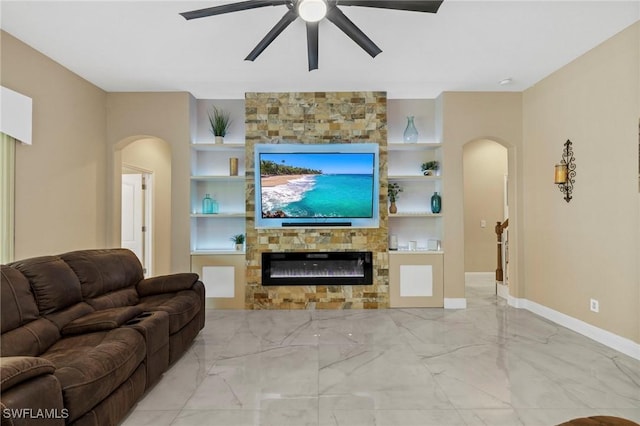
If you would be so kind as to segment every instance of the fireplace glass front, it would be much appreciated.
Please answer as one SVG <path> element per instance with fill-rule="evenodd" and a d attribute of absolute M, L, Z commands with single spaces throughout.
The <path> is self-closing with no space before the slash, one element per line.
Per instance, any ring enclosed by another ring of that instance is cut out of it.
<path fill-rule="evenodd" d="M 262 285 L 372 285 L 372 252 L 367 252 L 264 252 L 262 256 Z"/>

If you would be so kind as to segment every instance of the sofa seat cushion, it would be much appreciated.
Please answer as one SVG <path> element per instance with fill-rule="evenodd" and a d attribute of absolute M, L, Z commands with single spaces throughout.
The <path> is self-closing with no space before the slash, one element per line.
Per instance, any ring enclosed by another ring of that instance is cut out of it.
<path fill-rule="evenodd" d="M 61 330 L 63 335 L 85 334 L 100 331 L 115 329 L 143 312 L 139 307 L 133 306 L 126 307 L 112 308 L 93 312 L 70 322 Z"/>
<path fill-rule="evenodd" d="M 169 333 L 173 334 L 180 330 L 192 320 L 197 314 L 201 307 L 201 301 L 197 293 L 191 290 L 186 290 L 173 293 L 154 295 L 141 298 L 141 302 L 137 306 L 146 311 L 163 311 L 169 313 Z"/>
<path fill-rule="evenodd" d="M 41 356 L 52 362 L 56 367 L 55 375 L 60 382 L 62 388 L 65 407 L 69 409 L 69 421 L 72 421 L 90 410 L 104 399 L 129 378 L 146 356 L 146 347 L 142 335 L 133 329 L 124 327 L 111 330 L 67 337 L 60 340 Z"/>
<path fill-rule="evenodd" d="M 136 305 L 139 301 L 139 297 L 135 287 L 131 287 L 110 292 L 94 298 L 84 300 L 96 310 Z"/>
<path fill-rule="evenodd" d="M 60 339 L 60 333 L 57 327 L 49 320 L 42 318 L 31 322 L 23 326 L 2 334 L 0 337 L 0 353 L 3 357 L 12 356 L 39 356 Z"/>

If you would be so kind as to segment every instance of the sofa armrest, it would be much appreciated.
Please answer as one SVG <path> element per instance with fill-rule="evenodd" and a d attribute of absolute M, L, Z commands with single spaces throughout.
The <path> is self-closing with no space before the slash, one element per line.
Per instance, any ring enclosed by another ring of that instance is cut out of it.
<path fill-rule="evenodd" d="M 23 356 L 0 357 L 0 369 L 1 395 L 0 404 L 2 416 L 2 425 L 21 426 L 43 425 L 52 426 L 65 426 L 65 421 L 69 416 L 69 412 L 64 406 L 61 385 L 54 373 L 55 368 L 54 364 L 44 358 Z"/>
<path fill-rule="evenodd" d="M 76 319 L 65 325 L 61 330 L 61 334 L 66 335 L 73 335 L 82 334 L 113 329 L 123 325 L 128 321 L 134 318 L 143 312 L 142 309 L 136 306 L 126 306 L 124 307 L 111 308 L 93 312 Z"/>
<path fill-rule="evenodd" d="M 4 392 L 14 386 L 38 376 L 50 374 L 54 374 L 55 368 L 53 363 L 43 358 L 26 356 L 18 356 L 14 357 L 0 357 L 0 392 Z"/>
<path fill-rule="evenodd" d="M 136 287 L 137 292 L 141 297 L 165 293 L 171 293 L 191 289 L 194 284 L 199 281 L 199 276 L 194 273 L 179 273 L 154 277 L 141 280 Z"/>

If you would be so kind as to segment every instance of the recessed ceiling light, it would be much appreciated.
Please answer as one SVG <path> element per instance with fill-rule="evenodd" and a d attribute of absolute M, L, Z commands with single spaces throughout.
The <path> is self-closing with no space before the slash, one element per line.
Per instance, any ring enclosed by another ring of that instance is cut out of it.
<path fill-rule="evenodd" d="M 508 85 L 512 83 L 513 82 L 512 78 L 506 78 L 499 81 L 499 85 Z"/>

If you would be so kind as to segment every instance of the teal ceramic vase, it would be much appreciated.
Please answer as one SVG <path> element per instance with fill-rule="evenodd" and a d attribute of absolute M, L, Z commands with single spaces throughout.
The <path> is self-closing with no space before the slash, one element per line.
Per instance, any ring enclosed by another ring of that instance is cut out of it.
<path fill-rule="evenodd" d="M 439 192 L 434 192 L 434 193 L 431 197 L 431 212 L 435 214 L 440 213 L 442 205 L 442 203 L 441 196 L 437 193 Z"/>

